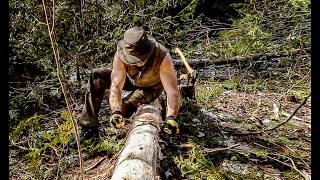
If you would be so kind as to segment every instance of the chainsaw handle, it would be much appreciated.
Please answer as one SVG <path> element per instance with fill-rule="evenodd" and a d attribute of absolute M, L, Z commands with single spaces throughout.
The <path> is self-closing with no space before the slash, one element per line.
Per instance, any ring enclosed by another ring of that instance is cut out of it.
<path fill-rule="evenodd" d="M 182 53 L 182 52 L 179 48 L 175 48 L 175 52 L 179 54 L 185 66 L 190 74 L 192 74 L 193 70 L 188 63 L 186 59 Z"/>

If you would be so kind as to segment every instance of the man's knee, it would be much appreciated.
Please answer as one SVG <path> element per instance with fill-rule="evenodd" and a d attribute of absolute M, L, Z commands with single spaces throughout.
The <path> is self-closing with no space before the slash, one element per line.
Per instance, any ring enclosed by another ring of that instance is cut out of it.
<path fill-rule="evenodd" d="M 112 70 L 107 68 L 96 68 L 92 70 L 91 75 L 93 79 L 103 79 L 105 81 L 109 80 L 111 75 Z"/>
<path fill-rule="evenodd" d="M 110 81 L 111 70 L 106 68 L 96 68 L 98 69 L 93 69 L 91 74 L 90 77 L 89 84 L 90 82 L 90 88 L 91 92 L 101 94 L 105 91 L 106 87 L 108 89 L 110 88 L 111 80 Z"/>

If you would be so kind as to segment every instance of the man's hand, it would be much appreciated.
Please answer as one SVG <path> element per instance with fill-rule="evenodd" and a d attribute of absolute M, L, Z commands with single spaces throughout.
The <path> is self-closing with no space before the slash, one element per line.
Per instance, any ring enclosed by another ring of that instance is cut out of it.
<path fill-rule="evenodd" d="M 164 127 L 163 129 L 166 133 L 170 135 L 175 135 L 180 133 L 178 132 L 180 132 L 178 123 L 176 122 L 176 118 L 173 116 L 168 116 L 165 121 Z"/>
<path fill-rule="evenodd" d="M 122 127 L 123 125 L 124 127 L 125 122 L 122 116 L 120 111 L 115 111 L 110 118 L 110 124 L 112 128 L 117 128 L 117 129 Z"/>

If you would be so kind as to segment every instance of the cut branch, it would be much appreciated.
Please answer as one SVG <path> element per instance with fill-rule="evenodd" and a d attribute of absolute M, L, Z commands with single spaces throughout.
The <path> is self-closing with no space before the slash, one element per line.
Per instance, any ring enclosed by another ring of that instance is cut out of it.
<path fill-rule="evenodd" d="M 263 57 L 267 59 L 274 58 L 283 57 L 300 54 L 306 54 L 311 53 L 311 48 L 305 48 L 301 49 L 296 49 L 288 51 L 281 52 L 267 53 L 262 53 L 245 56 L 238 56 L 227 58 L 222 58 L 214 60 L 205 60 L 189 59 L 188 62 L 190 66 L 194 66 L 201 67 L 212 65 L 218 65 L 229 64 L 239 62 L 249 61 L 249 60 L 253 61 L 258 60 L 263 58 Z M 183 63 L 181 59 L 174 59 L 174 64 L 175 66 L 179 66 L 183 65 Z"/>
<path fill-rule="evenodd" d="M 203 151 L 203 153 L 211 153 L 221 151 L 225 151 L 236 147 L 240 145 L 239 143 L 237 144 L 235 144 L 231 146 L 224 148 L 217 148 L 213 149 L 205 148 Z"/>

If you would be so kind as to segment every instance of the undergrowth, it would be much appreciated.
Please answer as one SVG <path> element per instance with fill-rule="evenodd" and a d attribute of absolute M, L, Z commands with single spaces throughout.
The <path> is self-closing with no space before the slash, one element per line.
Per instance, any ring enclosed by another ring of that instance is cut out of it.
<path fill-rule="evenodd" d="M 212 162 L 208 161 L 202 153 L 200 149 L 194 147 L 188 154 L 185 158 L 182 155 L 174 157 L 174 161 L 181 172 L 183 177 L 185 177 L 189 179 L 199 179 L 218 180 L 222 180 L 224 179 L 217 168 L 217 167 L 214 166 Z"/>
<path fill-rule="evenodd" d="M 310 0 L 276 0 L 272 1 L 262 0 L 246 0 L 247 3 L 236 3 L 232 6 L 238 8 L 243 17 L 233 22 L 233 29 L 219 32 L 219 37 L 210 41 L 210 43 L 205 45 L 205 56 L 212 59 L 219 57 L 230 57 L 238 55 L 244 56 L 250 54 L 260 53 L 274 51 L 283 51 L 292 49 L 310 47 L 311 43 Z"/>

